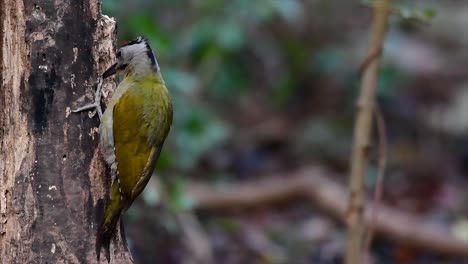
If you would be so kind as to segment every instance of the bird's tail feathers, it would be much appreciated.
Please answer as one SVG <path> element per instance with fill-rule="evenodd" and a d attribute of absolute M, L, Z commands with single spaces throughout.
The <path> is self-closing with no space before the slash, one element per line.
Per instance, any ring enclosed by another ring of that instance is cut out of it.
<path fill-rule="evenodd" d="M 118 189 L 118 184 L 116 180 L 112 187 L 111 199 L 110 203 L 107 208 L 104 216 L 98 229 L 96 237 L 96 252 L 98 263 L 100 259 L 101 248 L 104 248 L 106 257 L 109 263 L 110 261 L 110 240 L 114 237 L 116 229 L 117 223 L 119 221 L 122 211 L 124 207 L 124 204 L 120 196 L 120 193 Z"/>

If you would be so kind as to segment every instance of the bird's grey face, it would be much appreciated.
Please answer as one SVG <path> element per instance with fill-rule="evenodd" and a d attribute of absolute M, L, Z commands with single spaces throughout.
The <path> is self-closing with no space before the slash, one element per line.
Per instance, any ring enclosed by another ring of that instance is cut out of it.
<path fill-rule="evenodd" d="M 159 71 L 159 67 L 154 56 L 151 48 L 147 40 L 142 37 L 138 37 L 138 38 L 129 42 L 120 48 L 117 52 L 116 56 L 118 61 L 107 70 L 102 76 L 104 79 L 117 73 L 122 72 L 138 74 L 146 73 L 150 71 Z"/>

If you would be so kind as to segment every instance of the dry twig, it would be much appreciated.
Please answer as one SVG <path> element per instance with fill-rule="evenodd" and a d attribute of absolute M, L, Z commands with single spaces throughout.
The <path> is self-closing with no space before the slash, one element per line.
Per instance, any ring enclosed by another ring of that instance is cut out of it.
<path fill-rule="evenodd" d="M 369 157 L 370 140 L 370 136 L 372 124 L 372 117 L 375 105 L 375 97 L 378 78 L 377 72 L 382 48 L 387 29 L 387 19 L 389 14 L 390 0 L 380 0 L 375 3 L 374 8 L 374 16 L 373 20 L 369 46 L 366 57 L 372 59 L 366 59 L 365 68 L 363 69 L 362 78 L 361 93 L 357 103 L 358 109 L 354 132 L 352 155 L 350 161 L 350 201 L 347 218 L 349 227 L 348 232 L 346 256 L 346 263 L 351 264 L 357 264 L 361 263 L 362 257 L 362 249 L 365 230 L 364 209 L 365 200 L 364 185 L 364 176 L 367 170 Z"/>
<path fill-rule="evenodd" d="M 379 144 L 379 152 L 378 169 L 376 185 L 372 204 L 371 215 L 367 236 L 364 243 L 364 248 L 363 252 L 368 252 L 372 241 L 374 231 L 374 227 L 376 223 L 378 207 L 381 201 L 383 192 L 384 180 L 385 173 L 387 162 L 387 153 L 388 145 L 384 118 L 382 113 L 377 106 L 375 109 L 375 115 L 378 134 Z"/>

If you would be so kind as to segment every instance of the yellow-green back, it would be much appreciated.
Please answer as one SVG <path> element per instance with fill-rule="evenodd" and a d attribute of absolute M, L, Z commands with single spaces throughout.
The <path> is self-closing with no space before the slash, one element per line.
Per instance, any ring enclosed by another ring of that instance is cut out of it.
<path fill-rule="evenodd" d="M 136 81 L 129 75 L 122 81 L 121 85 L 127 83 L 133 83 L 122 96 L 115 105 L 113 113 L 113 131 L 118 172 L 121 190 L 125 197 L 133 199 L 141 192 L 144 186 L 151 175 L 161 148 L 168 133 L 172 122 L 172 107 L 170 97 L 160 73 L 158 73 Z M 137 182 L 144 180 L 143 186 L 138 183 L 138 190 L 134 190 L 137 186 Z"/>

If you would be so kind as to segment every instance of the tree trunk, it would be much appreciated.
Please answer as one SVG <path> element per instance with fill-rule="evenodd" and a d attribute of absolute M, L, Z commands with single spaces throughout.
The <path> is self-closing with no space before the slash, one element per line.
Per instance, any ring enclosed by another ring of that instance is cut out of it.
<path fill-rule="evenodd" d="M 86 113 L 71 114 L 69 109 L 92 101 L 97 76 L 111 63 L 114 55 L 114 21 L 101 15 L 99 0 L 44 0 L 40 1 L 24 0 L 0 0 L 0 59 L 0 73 L 1 77 L 0 100 L 0 263 L 97 263 L 95 251 L 95 234 L 97 225 L 107 199 L 110 180 L 98 149 L 97 118 L 90 119 Z M 111 252 L 112 263 L 132 263 L 129 254 L 124 253 L 121 240 L 117 239 Z"/>

